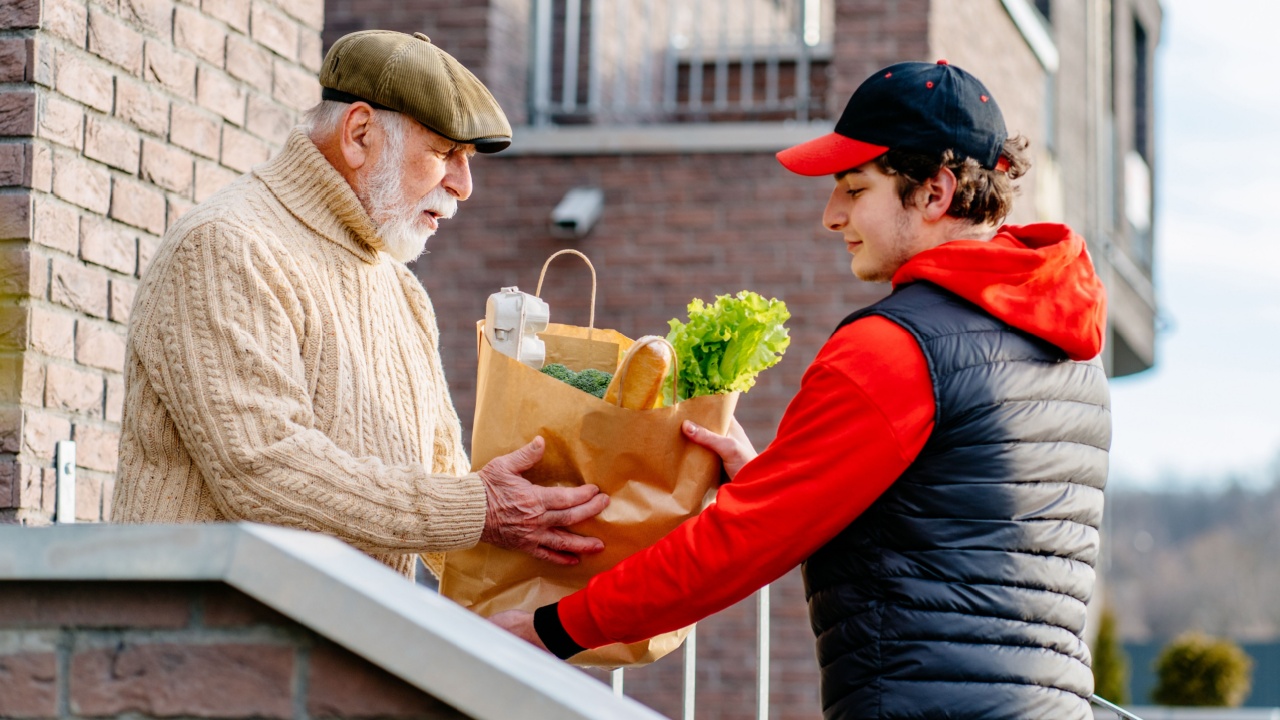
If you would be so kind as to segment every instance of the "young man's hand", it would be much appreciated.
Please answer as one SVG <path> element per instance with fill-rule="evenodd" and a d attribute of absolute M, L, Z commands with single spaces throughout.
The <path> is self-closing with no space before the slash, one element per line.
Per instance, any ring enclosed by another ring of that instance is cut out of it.
<path fill-rule="evenodd" d="M 609 500 L 594 484 L 571 488 L 535 486 L 520 475 L 531 468 L 543 457 L 544 440 L 540 436 L 522 448 L 491 460 L 478 473 L 485 486 L 487 498 L 486 519 L 480 540 L 499 547 L 522 551 L 536 558 L 563 565 L 573 565 L 579 563 L 579 555 L 597 553 L 604 549 L 604 543 L 597 538 L 583 537 L 564 529 L 595 516 L 607 507 Z"/>
<path fill-rule="evenodd" d="M 732 480 L 741 468 L 758 454 L 735 417 L 726 435 L 719 435 L 697 424 L 686 420 L 681 429 L 690 440 L 715 452 L 721 457 L 726 475 Z"/>

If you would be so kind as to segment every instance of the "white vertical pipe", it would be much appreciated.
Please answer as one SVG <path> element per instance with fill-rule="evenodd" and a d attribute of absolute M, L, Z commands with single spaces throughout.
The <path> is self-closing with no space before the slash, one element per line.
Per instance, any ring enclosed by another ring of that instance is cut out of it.
<path fill-rule="evenodd" d="M 676 0 L 669 0 L 665 3 L 666 13 L 666 24 L 664 60 L 663 107 L 668 112 L 674 112 L 678 102 L 678 62 L 674 39 L 677 15 L 679 11 Z"/>
<path fill-rule="evenodd" d="M 56 442 L 55 447 L 55 475 L 56 479 L 55 512 L 55 519 L 58 524 L 72 524 L 76 522 L 75 506 L 76 490 L 76 453 L 75 442 L 67 440 Z"/>
<path fill-rule="evenodd" d="M 602 27 L 601 12 L 603 5 L 603 0 L 591 0 L 590 8 L 591 16 L 591 27 L 589 41 L 589 54 L 588 105 L 590 112 L 595 113 L 599 111 L 601 106 L 601 63 Z"/>
<path fill-rule="evenodd" d="M 719 28 L 717 48 L 715 97 L 714 106 L 718 109 L 725 109 L 728 105 L 728 68 L 729 0 L 721 0 L 719 7 Z"/>
<path fill-rule="evenodd" d="M 770 638 L 770 585 L 766 585 L 758 591 L 758 624 L 757 631 L 758 635 L 757 646 L 758 657 L 757 712 L 757 720 L 768 720 L 769 716 L 770 692 L 770 655 L 771 651 Z"/>
<path fill-rule="evenodd" d="M 566 12 L 562 101 L 562 107 L 564 111 L 571 112 L 577 108 L 577 93 L 581 14 L 581 0 L 566 0 Z"/>
<path fill-rule="evenodd" d="M 618 697 L 622 697 L 624 694 L 624 668 L 618 668 L 611 671 L 611 683 L 613 694 Z"/>
<path fill-rule="evenodd" d="M 692 46 L 689 64 L 690 72 L 688 105 L 692 109 L 700 109 L 702 102 L 703 58 L 702 42 L 703 38 L 702 27 L 702 7 L 701 0 L 693 0 Z"/>
<path fill-rule="evenodd" d="M 695 623 L 685 641 L 682 720 L 694 720 L 695 716 L 696 692 L 696 663 L 697 627 Z"/>
<path fill-rule="evenodd" d="M 766 107 L 776 107 L 778 102 L 779 62 L 779 55 L 782 43 L 779 41 L 780 23 L 775 21 L 769 23 L 769 28 L 767 32 L 769 40 L 766 64 Z"/>
<path fill-rule="evenodd" d="M 642 61 L 640 95 L 640 107 L 649 112 L 653 105 L 653 79 L 654 71 L 652 34 L 653 36 L 653 0 L 645 0 L 644 7 L 644 26 L 643 39 L 641 43 Z"/>
<path fill-rule="evenodd" d="M 628 39 L 627 28 L 629 17 L 630 3 L 626 0 L 616 0 L 615 7 L 616 50 L 617 61 L 614 68 L 614 88 L 613 107 L 615 111 L 620 114 L 625 110 L 629 103 L 627 84 L 627 65 L 630 59 L 628 55 Z"/>
<path fill-rule="evenodd" d="M 805 35 L 808 25 L 808 13 L 810 9 L 810 0 L 800 0 L 799 6 L 798 41 L 796 49 L 798 53 L 795 83 L 797 111 L 797 119 L 803 122 L 809 120 L 810 80 L 810 48 L 805 39 Z"/>
<path fill-rule="evenodd" d="M 750 108 L 754 103 L 753 75 L 754 71 L 754 57 L 756 42 L 754 33 L 755 25 L 756 3 L 748 1 L 746 13 L 743 53 L 741 68 L 741 76 L 740 103 L 743 108 Z"/>
<path fill-rule="evenodd" d="M 552 21 L 551 0 L 535 0 L 534 11 L 534 39 L 533 118 L 534 125 L 544 125 L 549 121 L 551 58 L 551 27 Z"/>

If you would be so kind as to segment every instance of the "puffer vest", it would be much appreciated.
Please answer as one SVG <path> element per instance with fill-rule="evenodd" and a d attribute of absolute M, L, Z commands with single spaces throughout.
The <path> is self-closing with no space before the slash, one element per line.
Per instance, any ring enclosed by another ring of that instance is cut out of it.
<path fill-rule="evenodd" d="M 936 402 L 935 428 L 917 459 L 865 513 L 802 565 L 821 673 L 824 716 L 827 720 L 996 719 L 1092 720 L 1088 699 L 1093 690 L 1090 653 L 1081 636 L 1093 587 L 1110 440 L 1109 388 L 1100 362 L 1071 362 L 1060 349 L 1005 323 L 955 295 L 928 282 L 916 282 L 846 319 L 840 327 L 866 315 L 880 315 L 900 325 L 917 339 L 929 366 Z M 850 482 L 857 482 L 858 468 L 851 467 Z"/>

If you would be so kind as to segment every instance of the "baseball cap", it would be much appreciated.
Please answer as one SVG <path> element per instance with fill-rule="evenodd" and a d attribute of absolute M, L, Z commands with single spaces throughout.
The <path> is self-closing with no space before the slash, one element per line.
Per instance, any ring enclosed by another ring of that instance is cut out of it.
<path fill-rule="evenodd" d="M 951 150 L 959 156 L 972 158 L 989 170 L 1001 165 L 1001 154 L 1007 131 L 1001 111 L 986 87 L 975 76 L 941 59 L 935 64 L 920 62 L 902 62 L 882 69 L 864 81 L 852 95 L 832 133 L 778 152 L 777 158 L 786 168 L 800 175 L 817 176 L 838 173 L 866 163 L 893 149 L 932 155 Z"/>
<path fill-rule="evenodd" d="M 345 35 L 336 41 L 325 56 L 319 77 L 323 99 L 344 102 L 364 101 L 375 108 L 403 112 L 438 134 L 454 142 L 474 144 L 479 153 L 492 153 L 505 149 L 511 144 L 512 131 L 506 116 L 490 92 L 478 78 L 452 56 L 434 44 L 422 33 L 407 34 L 382 30 L 366 30 Z"/>

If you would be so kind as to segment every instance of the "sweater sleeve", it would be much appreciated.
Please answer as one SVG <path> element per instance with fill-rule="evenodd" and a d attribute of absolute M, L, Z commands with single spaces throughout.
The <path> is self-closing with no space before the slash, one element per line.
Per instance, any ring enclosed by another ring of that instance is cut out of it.
<path fill-rule="evenodd" d="M 153 282 L 153 293 L 135 321 L 132 349 L 172 420 L 178 438 L 160 440 L 179 443 L 199 470 L 219 510 L 229 518 L 262 522 L 327 533 L 369 552 L 439 551 L 469 547 L 478 542 L 485 515 L 485 494 L 478 476 L 457 474 L 459 444 L 452 449 L 447 472 L 436 472 L 420 463 L 392 464 L 377 457 L 356 456 L 338 447 L 318 426 L 300 356 L 300 337 L 315 330 L 306 318 L 319 307 L 288 275 L 271 252 L 238 229 L 217 222 L 194 227 L 164 262 L 151 270 L 164 275 Z M 456 424 L 456 414 L 441 419 Z"/>
<path fill-rule="evenodd" d="M 869 317 L 846 326 L 829 341 L 804 376 L 800 390 L 787 409 L 773 443 L 718 492 L 716 501 L 702 514 L 686 522 L 660 541 L 592 579 L 586 588 L 561 600 L 555 613 L 538 612 L 535 627 L 549 648 L 555 645 L 560 656 L 615 642 L 634 642 L 680 628 L 727 607 L 784 574 L 841 532 L 893 483 L 919 453 L 933 428 L 934 394 L 925 359 L 915 339 L 901 327 L 881 317 Z"/>

